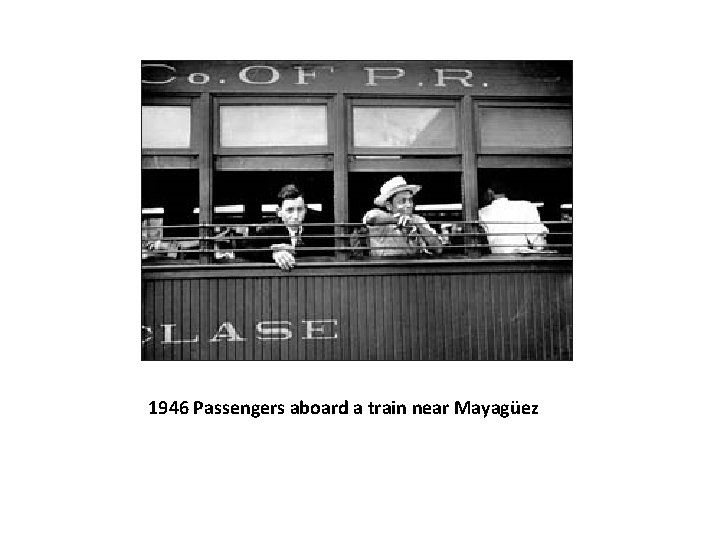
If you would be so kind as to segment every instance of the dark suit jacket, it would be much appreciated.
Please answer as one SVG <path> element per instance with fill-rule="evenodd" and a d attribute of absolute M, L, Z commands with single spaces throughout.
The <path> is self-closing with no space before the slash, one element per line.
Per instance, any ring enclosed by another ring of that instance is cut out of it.
<path fill-rule="evenodd" d="M 294 254 L 296 258 L 324 256 L 322 257 L 332 257 L 335 251 L 327 249 L 313 249 L 311 248 L 334 247 L 334 238 L 318 238 L 318 236 L 329 236 L 335 234 L 332 226 L 307 226 L 322 222 L 319 218 L 319 212 L 308 209 L 303 225 L 302 232 L 296 244 Z M 279 226 L 261 226 L 256 229 L 255 234 L 250 237 L 248 247 L 263 250 L 242 255 L 245 257 L 264 262 L 272 262 L 271 245 L 276 244 L 291 244 L 291 239 L 288 229 L 284 227 L 280 218 L 275 218 L 266 225 L 281 225 Z"/>

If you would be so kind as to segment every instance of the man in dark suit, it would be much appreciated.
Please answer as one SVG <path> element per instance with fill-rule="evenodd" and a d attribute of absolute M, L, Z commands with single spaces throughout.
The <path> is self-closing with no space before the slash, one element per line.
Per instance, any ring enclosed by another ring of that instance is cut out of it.
<path fill-rule="evenodd" d="M 289 271 L 294 267 L 296 257 L 319 256 L 331 256 L 333 252 L 327 249 L 323 250 L 311 248 L 330 247 L 334 246 L 333 238 L 327 236 L 331 236 L 333 232 L 331 227 L 309 227 L 304 225 L 320 223 L 319 212 L 307 208 L 303 194 L 294 184 L 289 184 L 282 187 L 278 195 L 278 201 L 277 218 L 258 228 L 253 239 L 253 245 L 261 249 L 267 248 L 272 254 L 272 258 L 281 269 Z M 324 239 L 317 236 L 326 236 Z"/>

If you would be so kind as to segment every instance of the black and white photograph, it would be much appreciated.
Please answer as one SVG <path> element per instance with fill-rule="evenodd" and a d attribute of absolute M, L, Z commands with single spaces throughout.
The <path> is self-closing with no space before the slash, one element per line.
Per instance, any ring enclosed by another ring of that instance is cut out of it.
<path fill-rule="evenodd" d="M 141 61 L 141 186 L 142 360 L 572 360 L 573 155 L 573 60 L 160 60 Z"/>
<path fill-rule="evenodd" d="M 719 538 L 716 347 L 712 207 L 716 205 L 716 19 L 708 4 L 534 2 L 417 4 L 385 2 L 157 2 L 116 6 L 70 2 L 8 5 L 5 27 L 3 196 L 6 236 L 3 261 L 2 496 L 1 539 L 139 540 L 702 540 Z"/>

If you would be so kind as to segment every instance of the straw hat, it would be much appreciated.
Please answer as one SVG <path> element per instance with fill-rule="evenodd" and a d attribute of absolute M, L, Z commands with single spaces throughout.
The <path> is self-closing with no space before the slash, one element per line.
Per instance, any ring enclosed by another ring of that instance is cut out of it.
<path fill-rule="evenodd" d="M 422 187 L 418 185 L 408 184 L 402 176 L 396 176 L 384 183 L 380 189 L 380 195 L 374 199 L 374 203 L 379 206 L 384 206 L 390 198 L 391 199 L 396 194 L 403 191 L 410 191 L 414 196 Z"/>

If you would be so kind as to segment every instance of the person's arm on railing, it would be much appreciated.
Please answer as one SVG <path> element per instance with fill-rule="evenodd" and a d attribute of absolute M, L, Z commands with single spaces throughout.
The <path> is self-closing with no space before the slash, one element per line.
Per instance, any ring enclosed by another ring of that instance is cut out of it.
<path fill-rule="evenodd" d="M 399 224 L 400 215 L 390 213 L 378 208 L 375 208 L 368 211 L 363 217 L 362 222 L 367 225 L 376 226 L 391 224 Z"/>
<path fill-rule="evenodd" d="M 271 245 L 273 261 L 283 270 L 290 271 L 295 265 L 295 259 L 294 255 L 295 251 L 292 245 L 283 243 Z"/>
<path fill-rule="evenodd" d="M 413 215 L 401 217 L 402 222 L 401 226 L 410 226 L 410 235 L 416 235 L 421 237 L 424 241 L 428 249 L 433 251 L 436 255 L 442 253 L 443 243 L 441 238 L 437 233 L 428 223 L 423 217 L 416 214 L 411 214 Z"/>

